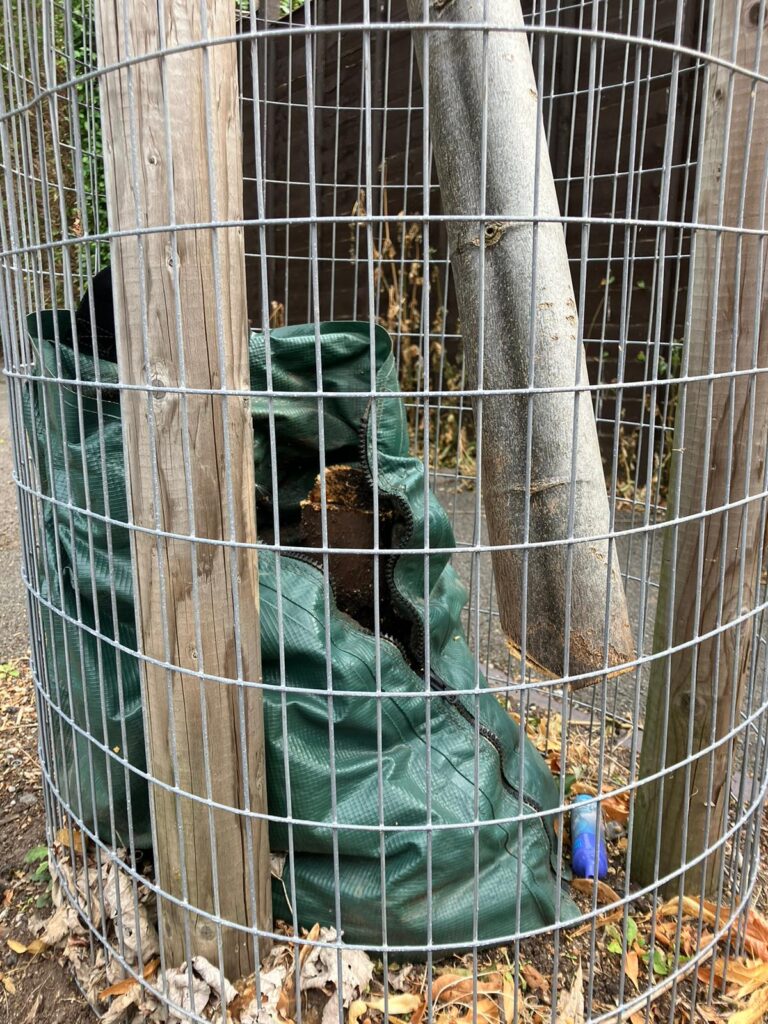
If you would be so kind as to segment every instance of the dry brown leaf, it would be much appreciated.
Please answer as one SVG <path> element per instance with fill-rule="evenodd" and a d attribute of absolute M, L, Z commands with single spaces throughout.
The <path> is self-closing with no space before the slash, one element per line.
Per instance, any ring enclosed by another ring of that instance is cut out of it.
<path fill-rule="evenodd" d="M 111 998 L 123 995 L 131 991 L 131 989 L 140 984 L 133 978 L 126 978 L 109 986 L 98 993 L 98 997 L 100 1001 L 106 1001 Z"/>
<path fill-rule="evenodd" d="M 404 994 L 393 994 L 389 996 L 386 1003 L 388 1014 L 409 1014 L 418 1009 L 422 1002 L 421 996 L 413 994 L 408 993 Z M 368 1009 L 384 1012 L 385 1005 L 383 997 L 367 1001 Z"/>
<path fill-rule="evenodd" d="M 699 1003 L 697 1006 L 697 1010 L 700 1016 L 706 1020 L 712 1022 L 712 1024 L 718 1024 L 721 1020 L 721 1013 L 712 1007 L 707 1005 L 703 1005 Z"/>
<path fill-rule="evenodd" d="M 27 952 L 27 946 L 17 940 L 13 939 L 7 939 L 7 944 L 10 949 L 15 953 L 20 955 Z"/>
<path fill-rule="evenodd" d="M 604 817 L 609 820 L 624 824 L 628 823 L 629 813 L 629 806 L 630 802 L 628 793 L 621 793 L 603 798 L 600 804 Z"/>
<path fill-rule="evenodd" d="M 605 882 L 599 879 L 595 880 L 590 878 L 573 878 L 570 883 L 572 888 L 587 895 L 592 896 L 595 888 L 597 889 L 597 901 L 600 906 L 609 903 L 620 902 L 621 898 L 617 892 L 609 885 Z"/>
<path fill-rule="evenodd" d="M 29 955 L 34 956 L 42 953 L 48 948 L 45 942 L 40 939 L 36 939 L 28 945 L 26 951 Z"/>
<path fill-rule="evenodd" d="M 432 998 L 434 1002 L 451 1002 L 473 1000 L 475 989 L 475 982 L 473 977 L 464 975 L 444 974 L 435 979 L 432 985 Z M 500 974 L 492 974 L 485 981 L 478 979 L 476 989 L 478 996 L 482 993 L 500 993 L 502 989 L 502 982 Z"/>
<path fill-rule="evenodd" d="M 639 962 L 637 952 L 633 949 L 627 953 L 624 963 L 625 973 L 633 983 L 636 990 L 639 990 L 638 979 Z"/>
<path fill-rule="evenodd" d="M 585 1024 L 584 1007 L 583 976 L 581 964 L 580 962 L 570 988 L 563 991 L 558 999 L 557 1016 L 557 1024 Z"/>
<path fill-rule="evenodd" d="M 719 915 L 715 904 L 710 901 L 684 896 L 681 903 L 678 897 L 672 898 L 660 908 L 659 915 L 676 917 L 681 913 L 697 919 L 700 917 L 714 928 L 726 928 L 729 916 L 728 908 L 721 907 Z M 744 938 L 744 947 L 752 956 L 768 963 L 768 924 L 765 919 L 755 911 L 750 909 L 747 914 Z M 738 929 L 738 922 L 733 922 L 723 938 L 730 938 Z"/>
<path fill-rule="evenodd" d="M 606 819 L 623 824 L 627 824 L 629 813 L 629 792 L 615 793 L 610 786 L 603 786 L 602 791 L 603 796 L 600 802 L 603 815 Z M 597 796 L 597 788 L 590 783 L 577 781 L 573 785 L 570 793 L 574 795 L 581 794 Z"/>
<path fill-rule="evenodd" d="M 502 983 L 502 997 L 505 1022 L 512 1024 L 514 1017 L 514 987 L 512 979 L 509 975 L 504 973 Z"/>
<path fill-rule="evenodd" d="M 276 1002 L 276 1009 L 279 1015 L 286 1021 L 292 1021 L 295 1015 L 296 1009 L 295 989 L 296 983 L 296 970 L 292 967 L 286 974 L 285 980 Z M 312 943 L 316 942 L 320 933 L 320 923 L 315 923 L 306 936 L 306 942 L 301 945 L 299 956 L 299 980 L 302 968 L 313 949 Z"/>
<path fill-rule="evenodd" d="M 365 1001 L 359 1000 L 355 1000 L 350 1004 L 348 1020 L 348 1024 L 358 1024 L 358 1022 L 365 1013 L 367 1009 L 367 1005 Z"/>
<path fill-rule="evenodd" d="M 708 983 L 714 976 L 714 983 L 719 987 L 725 981 L 730 984 L 729 995 L 735 998 L 744 998 L 764 985 L 768 985 L 768 964 L 758 960 L 752 961 L 747 961 L 743 959 L 730 958 L 727 965 L 722 957 L 713 962 L 709 962 L 699 967 L 698 976 L 703 982 Z"/>
<path fill-rule="evenodd" d="M 729 1019 L 731 1024 L 760 1024 L 768 1013 L 768 987 L 764 987 L 753 993 L 749 1000 L 744 1008 L 733 1013 Z"/>
<path fill-rule="evenodd" d="M 71 834 L 69 828 L 63 827 L 56 832 L 55 839 L 58 844 L 71 850 L 82 858 L 83 852 L 82 834 L 77 830 L 72 828 Z"/>
<path fill-rule="evenodd" d="M 2 975 L 2 982 L 3 986 L 8 993 L 12 995 L 16 994 L 16 988 L 13 979 L 6 975 Z"/>
<path fill-rule="evenodd" d="M 530 989 L 544 993 L 549 990 L 549 983 L 539 971 L 530 963 L 522 964 L 521 971 L 527 985 Z"/>
<path fill-rule="evenodd" d="M 500 1018 L 500 1012 L 498 1004 L 491 998 L 485 996 L 477 999 L 477 1020 L 485 1021 L 489 1024 L 497 1024 Z M 468 1006 L 469 1016 L 472 1012 L 472 1006 Z"/>
<path fill-rule="evenodd" d="M 594 923 L 596 930 L 623 919 L 624 914 L 624 908 L 620 907 L 596 919 Z M 592 927 L 592 922 L 588 921 L 572 932 L 570 937 L 576 938 L 590 931 Z"/>

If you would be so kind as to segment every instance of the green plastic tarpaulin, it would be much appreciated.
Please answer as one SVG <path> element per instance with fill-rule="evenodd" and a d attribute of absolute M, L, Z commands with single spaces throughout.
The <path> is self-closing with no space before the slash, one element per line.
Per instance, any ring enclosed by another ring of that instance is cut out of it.
<path fill-rule="evenodd" d="M 262 659 L 271 850 L 294 851 L 273 887 L 275 915 L 303 926 L 340 923 L 346 941 L 374 946 L 421 946 L 500 938 L 574 917 L 576 906 L 556 888 L 556 836 L 550 811 L 558 805 L 558 790 L 544 761 L 484 683 L 459 622 L 467 596 L 444 550 L 455 546 L 450 520 L 434 495 L 425 489 L 423 462 L 409 454 L 407 425 L 389 335 L 377 325 L 341 322 L 320 324 L 325 463 L 360 466 L 372 479 L 375 456 L 380 503 L 393 510 L 392 549 L 380 577 L 395 613 L 408 624 L 404 647 L 383 638 L 377 643 L 381 685 L 376 682 L 377 642 L 373 634 L 336 607 L 331 594 L 328 633 L 322 571 L 306 560 L 262 547 L 259 552 Z M 43 499 L 37 564 L 54 778 L 62 799 L 104 844 L 152 847 L 137 647 L 129 530 L 110 521 L 127 522 L 123 445 L 118 391 L 102 387 L 101 421 L 92 380 L 118 384 L 117 365 L 72 351 L 70 313 L 32 315 L 27 324 L 36 358 L 35 380 L 25 386 L 25 416 Z M 266 392 L 268 361 L 274 398 L 252 397 L 255 472 L 260 503 L 277 505 L 281 521 L 291 521 L 319 471 L 317 398 L 290 395 L 317 389 L 315 327 L 308 325 L 250 334 L 251 389 Z M 374 400 L 330 393 L 371 391 L 381 394 Z M 332 686 L 333 759 L 329 723 L 328 679 Z M 276 466 L 271 463 L 270 412 L 273 416 Z M 425 684 L 424 649 L 429 651 L 430 678 Z"/>

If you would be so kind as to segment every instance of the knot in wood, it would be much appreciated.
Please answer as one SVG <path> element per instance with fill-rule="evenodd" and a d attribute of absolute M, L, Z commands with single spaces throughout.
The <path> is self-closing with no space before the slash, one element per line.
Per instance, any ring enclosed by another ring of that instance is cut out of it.
<path fill-rule="evenodd" d="M 490 248 L 498 243 L 505 232 L 511 227 L 514 222 L 491 221 L 486 224 L 483 232 L 483 236 L 486 248 Z M 481 238 L 473 239 L 472 245 L 479 247 L 481 243 Z"/>

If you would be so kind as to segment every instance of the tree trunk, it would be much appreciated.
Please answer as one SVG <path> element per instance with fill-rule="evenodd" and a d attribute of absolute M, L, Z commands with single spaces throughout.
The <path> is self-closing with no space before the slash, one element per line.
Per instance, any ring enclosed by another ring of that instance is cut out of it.
<path fill-rule="evenodd" d="M 160 888 L 191 906 L 247 927 L 272 928 L 267 823 L 240 815 L 239 810 L 266 812 L 261 690 L 200 679 L 199 673 L 255 683 L 260 677 L 257 551 L 227 547 L 229 541 L 256 543 L 252 427 L 247 399 L 128 390 L 120 394 L 133 522 L 145 529 L 197 535 L 209 544 L 133 532 L 139 645 L 146 656 L 178 667 L 168 670 L 147 660 L 142 667 L 150 773 L 163 784 L 179 787 L 180 795 L 151 783 L 156 835 L 155 865 Z M 235 45 L 190 50 L 104 74 L 101 85 L 110 230 L 121 231 L 242 218 L 241 143 Z M 218 389 L 250 387 L 242 227 L 126 234 L 111 241 L 120 380 L 124 384 Z M 98 0 L 100 66 L 182 44 L 234 34 L 233 0 L 207 0 L 207 26 L 200 21 L 200 4 L 166 0 L 162 27 L 157 4 L 138 0 L 127 7 L 115 0 Z M 159 898 L 159 914 L 168 966 L 198 954 L 219 963 L 217 924 L 175 903 Z M 223 970 L 233 979 L 248 974 L 258 962 L 255 936 L 222 927 Z M 234 810 L 209 810 L 208 799 Z M 181 331 L 177 332 L 177 293 Z"/>
<path fill-rule="evenodd" d="M 482 397 L 482 489 L 491 545 L 534 545 L 528 549 L 494 550 L 493 561 L 501 623 L 512 649 L 553 674 L 587 674 L 578 683 L 596 682 L 602 672 L 633 658 L 634 648 L 615 548 L 604 538 L 609 529 L 609 508 L 590 392 L 573 393 L 576 384 L 588 385 L 585 355 L 578 334 L 578 317 L 561 222 L 535 222 L 560 216 L 546 141 L 538 113 L 536 83 L 524 32 L 431 31 L 428 52 L 429 119 L 444 213 L 490 219 L 448 222 L 450 251 L 456 286 L 467 373 L 472 384 L 485 389 L 564 388 L 559 392 Z M 430 18 L 435 24 L 484 22 L 484 0 L 430 0 Z M 489 5 L 491 25 L 523 27 L 519 0 Z M 487 116 L 486 185 L 482 197 L 481 125 Z M 408 0 L 412 19 L 422 21 L 422 0 Z M 414 40 L 425 78 L 422 34 Z M 526 452 L 531 415 L 531 450 Z M 484 260 L 484 286 L 481 293 L 481 265 Z"/>
<path fill-rule="evenodd" d="M 641 779 L 694 757 L 691 763 L 638 788 L 632 856 L 632 876 L 644 885 L 678 870 L 721 838 L 727 818 L 730 779 L 725 776 L 734 741 L 730 740 L 707 753 L 703 750 L 729 734 L 738 718 L 750 666 L 752 619 L 733 621 L 754 609 L 759 581 L 760 526 L 764 503 L 766 439 L 768 430 L 768 375 L 753 370 L 768 366 L 768 334 L 765 327 L 766 253 L 762 236 L 698 229 L 691 278 L 691 302 L 684 375 L 710 378 L 681 385 L 670 493 L 669 523 L 688 516 L 702 517 L 666 528 L 654 647 L 658 654 L 680 644 L 697 643 L 653 662 L 640 761 Z M 713 63 L 710 68 L 702 113 L 703 140 L 697 222 L 765 231 L 765 179 L 768 154 L 768 87 Z M 768 38 L 757 26 L 760 3 L 716 1 L 710 54 L 768 75 Z M 684 875 L 684 889 L 692 894 L 716 890 L 722 866 L 722 847 Z M 713 380 L 711 376 L 736 370 L 754 372 Z M 678 874 L 663 888 L 676 891 L 681 881 Z M 729 502 L 743 502 L 728 511 L 716 511 Z"/>

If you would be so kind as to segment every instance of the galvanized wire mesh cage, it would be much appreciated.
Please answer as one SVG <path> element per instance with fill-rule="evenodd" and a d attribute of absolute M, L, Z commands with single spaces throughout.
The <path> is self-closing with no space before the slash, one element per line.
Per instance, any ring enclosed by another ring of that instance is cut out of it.
<path fill-rule="evenodd" d="M 168 1006 L 182 1020 L 311 1017 L 301 973 L 321 949 L 331 1016 L 484 1019 L 674 1019 L 716 999 L 731 959 L 756 951 L 748 915 L 758 873 L 766 764 L 764 259 L 768 59 L 762 52 L 767 3 L 547 2 L 522 7 L 458 0 L 311 0 L 277 5 L 161 2 L 156 34 L 135 51 L 140 8 L 91 0 L 4 0 L 0 45 L 3 196 L 0 321 L 11 414 L 49 836 L 59 897 L 82 934 L 80 973 L 90 998 L 123 976 L 140 982 L 126 1020 Z M 572 805 L 578 793 L 606 819 L 607 882 L 571 884 Z M 273 941 L 297 950 L 284 973 L 280 985 L 257 965 Z M 430 972 L 457 970 L 465 986 L 449 1000 Z M 404 1003 L 394 965 L 421 960 Z M 354 949 L 381 960 L 372 979 L 350 966 Z M 226 985 L 256 973 L 227 1009 Z"/>

